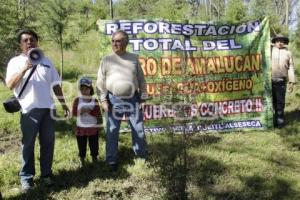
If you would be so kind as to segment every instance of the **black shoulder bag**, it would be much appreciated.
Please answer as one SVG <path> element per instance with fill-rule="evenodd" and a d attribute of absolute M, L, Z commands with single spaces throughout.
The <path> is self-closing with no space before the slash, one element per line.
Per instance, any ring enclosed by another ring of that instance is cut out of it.
<path fill-rule="evenodd" d="M 5 109 L 8 113 L 12 113 L 20 111 L 21 107 L 21 106 L 18 100 L 21 96 L 25 89 L 31 77 L 37 66 L 38 65 L 34 65 L 30 73 L 21 89 L 20 93 L 19 93 L 18 97 L 13 96 L 3 102 L 3 105 Z"/>

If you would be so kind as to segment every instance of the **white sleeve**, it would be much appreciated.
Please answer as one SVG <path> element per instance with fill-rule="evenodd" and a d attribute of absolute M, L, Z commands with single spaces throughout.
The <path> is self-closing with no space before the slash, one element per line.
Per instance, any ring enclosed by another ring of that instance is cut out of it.
<path fill-rule="evenodd" d="M 21 68 L 20 67 L 17 62 L 17 59 L 16 58 L 12 58 L 9 62 L 7 66 L 7 68 L 5 82 L 8 83 L 8 82 L 14 74 L 19 72 Z"/>
<path fill-rule="evenodd" d="M 52 67 L 52 71 L 51 69 L 52 77 L 52 83 L 54 83 L 54 85 L 52 86 L 57 85 L 61 85 L 61 79 L 55 67 L 53 65 Z"/>
<path fill-rule="evenodd" d="M 51 80 L 50 78 L 51 83 L 53 86 L 57 85 L 61 85 L 61 79 L 57 71 L 57 70 L 54 65 L 50 60 L 50 59 L 47 58 L 47 61 L 46 61 L 48 65 L 50 68 L 51 76 L 50 74 Z"/>
<path fill-rule="evenodd" d="M 105 56 L 102 60 L 98 71 L 96 85 L 97 87 L 100 91 L 100 101 L 102 102 L 107 100 L 107 97 L 108 91 L 106 87 L 106 71 L 105 69 L 107 61 L 106 63 L 105 59 L 106 61 Z"/>

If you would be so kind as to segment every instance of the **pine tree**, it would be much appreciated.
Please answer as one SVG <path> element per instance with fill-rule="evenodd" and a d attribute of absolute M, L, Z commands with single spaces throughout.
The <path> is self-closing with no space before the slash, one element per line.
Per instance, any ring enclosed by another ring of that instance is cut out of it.
<path fill-rule="evenodd" d="M 75 0 L 48 0 L 50 1 L 45 1 L 41 7 L 40 12 L 40 26 L 44 29 L 44 33 L 50 38 L 59 46 L 61 54 L 61 68 L 60 72 L 61 78 L 63 77 L 64 61 L 64 49 L 70 49 L 76 45 L 79 41 L 79 37 L 81 33 L 81 26 L 77 26 L 80 21 L 76 16 L 76 8 L 78 8 Z"/>

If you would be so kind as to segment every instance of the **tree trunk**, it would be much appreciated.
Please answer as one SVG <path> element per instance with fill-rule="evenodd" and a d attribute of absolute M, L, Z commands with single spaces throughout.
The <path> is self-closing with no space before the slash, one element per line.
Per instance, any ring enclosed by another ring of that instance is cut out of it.
<path fill-rule="evenodd" d="M 110 0 L 110 16 L 112 20 L 114 18 L 113 13 L 113 2 L 114 1 Z"/>
<path fill-rule="evenodd" d="M 61 57 L 61 72 L 60 70 L 61 82 L 63 79 L 63 74 L 64 62 L 64 58 L 63 43 L 63 37 L 61 32 L 60 35 L 60 43 Z"/>
<path fill-rule="evenodd" d="M 289 12 L 289 0 L 285 0 L 286 7 L 285 10 L 286 11 L 285 14 L 285 25 L 288 26 Z"/>

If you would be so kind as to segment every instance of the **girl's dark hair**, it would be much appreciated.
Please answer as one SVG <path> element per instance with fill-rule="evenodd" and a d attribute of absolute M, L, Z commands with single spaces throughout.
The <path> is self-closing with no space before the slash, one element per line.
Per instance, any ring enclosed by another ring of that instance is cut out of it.
<path fill-rule="evenodd" d="M 91 96 L 94 95 L 94 91 L 93 86 L 91 86 L 88 88 L 92 89 L 90 90 L 90 94 Z M 88 86 L 84 85 L 80 85 L 79 88 L 79 89 L 84 86 L 84 87 L 88 87 Z"/>
<path fill-rule="evenodd" d="M 38 42 L 38 37 L 37 33 L 32 30 L 28 29 L 21 29 L 17 34 L 17 42 L 20 43 L 21 41 L 21 37 L 23 34 L 27 34 L 32 35 Z"/>

